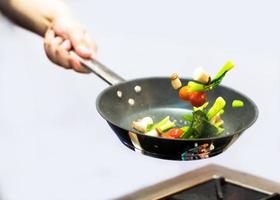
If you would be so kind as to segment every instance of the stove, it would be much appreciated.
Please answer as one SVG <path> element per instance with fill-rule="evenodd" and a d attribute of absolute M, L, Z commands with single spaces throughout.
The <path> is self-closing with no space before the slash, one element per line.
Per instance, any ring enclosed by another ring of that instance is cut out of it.
<path fill-rule="evenodd" d="M 174 178 L 140 190 L 122 197 L 118 199 L 125 200 L 151 200 L 155 199 L 162 200 L 280 200 L 280 184 L 269 180 L 245 173 L 227 168 L 216 165 L 206 165 L 208 166 L 186 173 Z"/>
<path fill-rule="evenodd" d="M 256 188 L 251 187 L 240 183 L 237 183 L 231 180 L 228 180 L 223 177 L 214 178 L 204 182 L 182 191 L 178 192 L 167 197 L 162 198 L 160 199 L 167 200 L 183 200 L 187 199 L 194 200 L 221 200 L 225 199 L 226 200 L 267 200 L 280 199 L 280 195 L 276 193 L 271 194 L 268 192 L 262 191 Z"/>

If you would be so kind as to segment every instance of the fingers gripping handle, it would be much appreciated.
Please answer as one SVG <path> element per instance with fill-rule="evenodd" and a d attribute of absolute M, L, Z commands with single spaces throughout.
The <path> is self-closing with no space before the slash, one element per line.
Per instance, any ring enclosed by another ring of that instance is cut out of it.
<path fill-rule="evenodd" d="M 70 54 L 78 58 L 78 59 L 85 68 L 86 68 L 95 74 L 106 82 L 111 85 L 114 85 L 120 82 L 122 82 L 126 80 L 124 79 L 110 69 L 95 59 L 84 59 L 77 55 L 75 52 L 71 51 L 70 50 Z"/>

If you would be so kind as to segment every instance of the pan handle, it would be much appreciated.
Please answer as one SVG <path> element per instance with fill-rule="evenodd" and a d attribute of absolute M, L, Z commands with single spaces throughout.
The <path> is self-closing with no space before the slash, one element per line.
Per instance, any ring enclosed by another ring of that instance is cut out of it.
<path fill-rule="evenodd" d="M 125 81 L 125 79 L 124 79 L 107 67 L 101 63 L 97 60 L 92 58 L 90 59 L 84 59 L 77 55 L 75 52 L 71 51 L 70 50 L 70 54 L 78 58 L 82 65 L 93 73 L 95 74 L 106 82 L 111 85 L 114 85 L 121 82 Z"/>

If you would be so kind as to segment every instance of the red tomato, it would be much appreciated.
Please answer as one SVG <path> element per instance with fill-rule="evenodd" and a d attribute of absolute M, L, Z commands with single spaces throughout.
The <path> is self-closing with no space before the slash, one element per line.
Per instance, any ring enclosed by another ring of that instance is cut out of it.
<path fill-rule="evenodd" d="M 175 138 L 169 135 L 171 134 L 167 133 L 165 133 L 161 135 L 163 136 L 161 137 L 166 138 L 173 139 Z"/>
<path fill-rule="evenodd" d="M 205 92 L 191 92 L 189 95 L 189 100 L 194 107 L 199 107 L 203 105 L 206 101 L 207 100 L 207 96 Z"/>
<path fill-rule="evenodd" d="M 189 99 L 189 94 L 191 93 L 188 86 L 186 86 L 182 87 L 179 91 L 179 96 L 181 100 L 188 101 Z"/>
<path fill-rule="evenodd" d="M 173 128 L 169 130 L 166 134 L 172 137 L 173 138 L 178 138 L 185 132 L 179 128 Z"/>

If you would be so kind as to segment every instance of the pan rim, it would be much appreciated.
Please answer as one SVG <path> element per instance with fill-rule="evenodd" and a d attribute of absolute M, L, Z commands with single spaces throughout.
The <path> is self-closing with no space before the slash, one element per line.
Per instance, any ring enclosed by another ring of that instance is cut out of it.
<path fill-rule="evenodd" d="M 214 140 L 226 138 L 234 136 L 234 135 L 243 133 L 244 131 L 248 129 L 255 123 L 258 118 L 259 114 L 259 110 L 255 102 L 249 97 L 242 92 L 238 91 L 237 90 L 225 85 L 222 84 L 218 87 L 226 88 L 224 89 L 230 90 L 242 96 L 248 101 L 252 104 L 255 112 L 255 115 L 251 122 L 246 125 L 240 129 L 226 135 L 211 137 L 207 138 L 187 139 L 183 139 L 173 138 L 173 139 L 154 136 L 146 135 L 138 131 L 134 130 L 133 131 L 126 128 L 117 124 L 111 120 L 106 117 L 101 110 L 99 104 L 101 100 L 100 100 L 104 93 L 105 93 L 110 89 L 113 87 L 117 87 L 121 85 L 126 84 L 133 81 L 138 81 L 146 79 L 155 79 L 153 80 L 160 79 L 170 79 L 170 77 L 162 76 L 149 76 L 151 77 L 146 77 L 133 79 L 124 81 L 108 87 L 98 94 L 95 105 L 98 112 L 101 116 L 101 117 L 115 126 L 127 131 L 128 132 L 132 132 L 138 135 L 152 138 L 156 138 L 165 140 L 182 141 L 191 141 L 195 142 Z M 183 77 L 181 78 L 188 81 L 193 79 L 187 77 Z"/>

